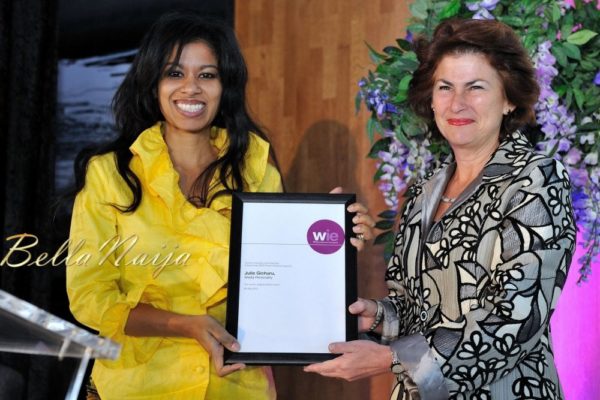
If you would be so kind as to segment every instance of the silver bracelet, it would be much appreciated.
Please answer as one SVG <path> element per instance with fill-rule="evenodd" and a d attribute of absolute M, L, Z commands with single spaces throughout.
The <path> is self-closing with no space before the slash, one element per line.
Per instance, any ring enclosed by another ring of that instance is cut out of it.
<path fill-rule="evenodd" d="M 379 300 L 375 300 L 371 299 L 376 302 L 377 308 L 376 315 L 374 321 L 370 327 L 369 326 L 368 332 L 371 332 L 375 330 L 380 324 L 383 318 L 384 310 L 383 304 Z"/>
<path fill-rule="evenodd" d="M 394 368 L 401 364 L 401 362 L 395 350 L 390 347 L 390 350 L 392 358 L 392 361 L 390 366 L 390 370 L 395 373 L 396 373 L 396 369 Z"/>

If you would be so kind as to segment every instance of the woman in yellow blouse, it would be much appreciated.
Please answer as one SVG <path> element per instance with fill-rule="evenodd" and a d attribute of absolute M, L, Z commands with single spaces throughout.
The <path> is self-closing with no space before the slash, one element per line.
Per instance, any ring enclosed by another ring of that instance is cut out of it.
<path fill-rule="evenodd" d="M 248 115 L 245 103 L 246 67 L 233 32 L 227 27 L 203 20 L 195 15 L 173 13 L 162 17 L 147 33 L 128 73 L 114 98 L 113 106 L 119 138 L 102 148 L 80 155 L 76 164 L 77 195 L 72 216 L 70 256 L 74 261 L 67 269 L 67 288 L 72 312 L 79 321 L 122 344 L 122 355 L 115 361 L 97 360 L 91 376 L 101 399 L 266 399 L 276 397 L 269 368 L 223 365 L 223 349 L 238 350 L 240 345 L 224 328 L 230 222 L 231 191 L 276 192 L 282 190 L 282 183 L 273 152 L 266 137 Z M 357 213 L 355 231 L 370 238 L 372 221 L 363 206 L 355 203 L 349 210 Z M 353 239 L 351 243 L 360 248 L 363 242 Z"/>

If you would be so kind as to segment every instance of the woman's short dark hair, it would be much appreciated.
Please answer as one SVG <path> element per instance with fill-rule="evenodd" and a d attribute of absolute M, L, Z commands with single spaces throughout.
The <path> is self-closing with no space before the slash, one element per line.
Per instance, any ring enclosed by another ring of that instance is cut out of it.
<path fill-rule="evenodd" d="M 129 147 L 143 131 L 164 118 L 161 112 L 157 93 L 159 82 L 165 71 L 165 66 L 171 61 L 178 62 L 184 45 L 194 42 L 203 42 L 213 51 L 217 60 L 222 92 L 218 113 L 211 125 L 226 129 L 229 136 L 227 152 L 207 167 L 195 183 L 201 182 L 200 199 L 194 202 L 201 204 L 210 203 L 207 196 L 212 175 L 219 170 L 219 180 L 227 190 L 215 194 L 212 199 L 220 194 L 244 189 L 242 171 L 251 131 L 268 141 L 265 134 L 249 115 L 246 104 L 246 87 L 248 76 L 246 65 L 233 30 L 222 22 L 206 19 L 193 12 L 182 12 L 178 11 L 166 14 L 159 18 L 144 36 L 130 69 L 113 98 L 113 112 L 119 136 L 116 140 L 98 148 L 85 151 L 79 154 L 75 167 L 76 182 L 75 193 L 79 192 L 85 184 L 85 172 L 90 159 L 95 155 L 114 152 L 119 173 L 133 193 L 132 204 L 118 207 L 125 212 L 135 211 L 141 200 L 141 186 L 138 178 L 128 166 L 132 156 Z M 277 167 L 277 161 L 271 147 L 271 158 Z M 174 52 L 176 60 L 169 60 Z"/>
<path fill-rule="evenodd" d="M 535 124 L 534 106 L 539 97 L 539 87 L 535 77 L 535 71 L 528 55 L 519 38 L 511 28 L 501 22 L 493 20 L 459 19 L 451 19 L 443 22 L 437 27 L 431 40 L 421 37 L 414 40 L 413 45 L 419 61 L 419 66 L 414 73 L 410 86 L 408 100 L 414 112 L 427 121 L 433 134 L 438 135 L 439 131 L 434 121 L 434 116 L 431 107 L 435 72 L 443 57 L 450 54 L 482 54 L 499 74 L 507 100 L 515 106 L 514 110 L 503 118 L 500 135 L 504 136 L 519 128 L 529 124 Z"/>

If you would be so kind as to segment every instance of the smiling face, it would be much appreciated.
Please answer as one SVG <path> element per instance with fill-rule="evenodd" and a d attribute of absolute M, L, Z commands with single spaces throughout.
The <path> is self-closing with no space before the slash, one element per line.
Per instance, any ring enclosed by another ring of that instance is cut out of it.
<path fill-rule="evenodd" d="M 443 57 L 435 71 L 432 98 L 432 106 L 437 127 L 455 151 L 461 149 L 476 151 L 491 147 L 495 148 L 498 144 L 501 125 L 503 115 L 514 108 L 506 98 L 502 82 L 498 73 L 489 63 L 485 55 L 474 53 L 450 54 Z"/>
<path fill-rule="evenodd" d="M 170 133 L 182 132 L 193 133 L 209 133 L 211 125 L 218 111 L 222 92 L 222 86 L 219 77 L 217 59 L 212 49 L 203 42 L 192 42 L 183 47 L 178 62 L 175 61 L 176 49 L 172 52 L 158 85 L 158 93 L 160 109 L 165 120 L 165 130 Z"/>

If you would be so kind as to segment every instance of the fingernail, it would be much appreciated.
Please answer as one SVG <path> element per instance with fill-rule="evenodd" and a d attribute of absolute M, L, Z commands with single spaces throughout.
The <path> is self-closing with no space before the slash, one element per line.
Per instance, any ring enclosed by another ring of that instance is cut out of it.
<path fill-rule="evenodd" d="M 236 352 L 240 350 L 240 344 L 236 342 L 234 342 L 231 346 L 231 350 Z"/>

